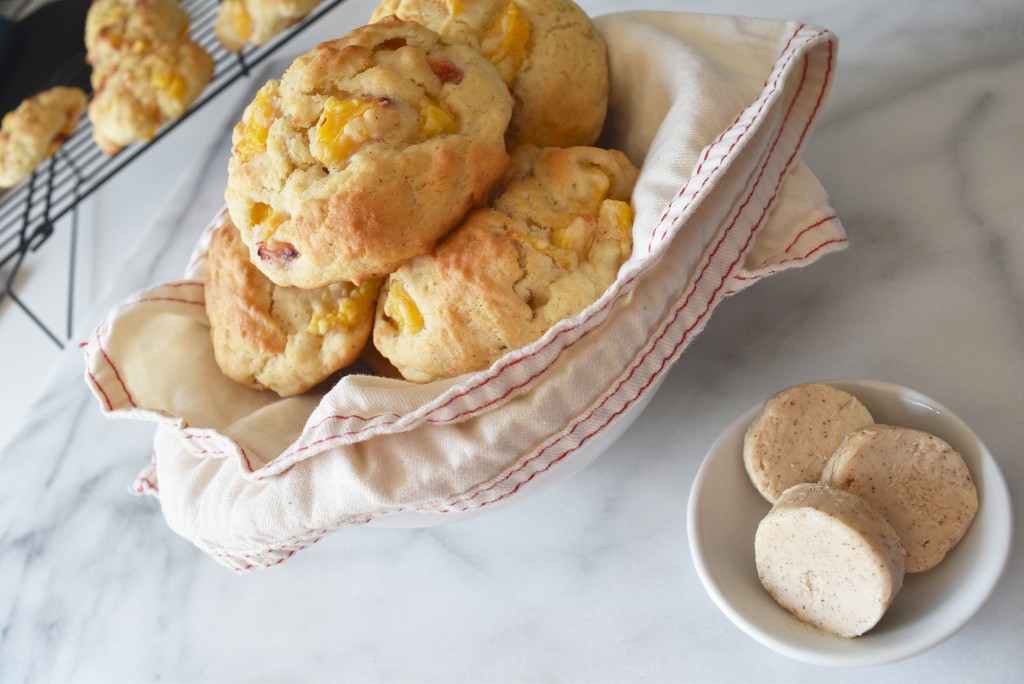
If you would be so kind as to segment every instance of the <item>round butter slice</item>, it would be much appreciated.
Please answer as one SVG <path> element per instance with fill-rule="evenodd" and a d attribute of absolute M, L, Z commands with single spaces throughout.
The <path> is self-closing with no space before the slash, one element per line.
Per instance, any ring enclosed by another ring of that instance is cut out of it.
<path fill-rule="evenodd" d="M 825 632 L 846 638 L 858 636 L 875 626 L 889 608 L 902 585 L 904 576 L 904 552 L 897 533 L 882 515 L 861 498 L 851 493 L 822 485 L 804 483 L 786 490 L 759 525 L 755 537 L 755 556 L 758 575 L 763 586 L 780 605 L 799 619 Z"/>
<path fill-rule="evenodd" d="M 875 423 L 872 416 L 860 401 L 850 394 L 825 384 L 802 384 L 784 390 L 766 400 L 762 413 L 751 425 L 745 435 L 743 453 L 745 467 L 753 484 L 768 502 L 775 503 L 783 492 L 793 485 L 818 481 L 827 462 L 846 434 Z"/>
<path fill-rule="evenodd" d="M 836 451 L 822 473 L 821 482 L 859 495 L 885 516 L 897 531 L 907 552 L 906 572 L 921 572 L 936 566 L 965 534 L 978 510 L 978 495 L 969 471 L 960 454 L 938 437 L 918 430 L 881 425 L 874 425 L 850 434 Z"/>

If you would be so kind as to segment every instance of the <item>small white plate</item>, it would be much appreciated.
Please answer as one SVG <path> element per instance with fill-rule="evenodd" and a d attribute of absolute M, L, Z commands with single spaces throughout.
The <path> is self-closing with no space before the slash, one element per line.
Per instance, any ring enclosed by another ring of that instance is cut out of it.
<path fill-rule="evenodd" d="M 868 408 L 876 422 L 922 430 L 942 438 L 963 456 L 978 490 L 980 505 L 976 517 L 964 538 L 937 567 L 923 573 L 907 574 L 901 591 L 879 625 L 861 637 L 846 639 L 830 636 L 808 627 L 778 605 L 761 586 L 755 567 L 754 538 L 757 525 L 771 508 L 751 484 L 742 461 L 743 436 L 763 405 L 754 406 L 735 421 L 712 446 L 694 481 L 688 505 L 688 530 L 690 550 L 699 577 L 714 602 L 742 630 L 762 644 L 790 658 L 818 665 L 860 666 L 884 664 L 911 657 L 939 644 L 962 628 L 986 601 L 1003 571 L 1011 546 L 1012 516 L 1008 487 L 992 456 L 977 436 L 953 413 L 935 401 L 912 390 L 888 383 L 859 380 L 824 381 L 857 397 Z"/>

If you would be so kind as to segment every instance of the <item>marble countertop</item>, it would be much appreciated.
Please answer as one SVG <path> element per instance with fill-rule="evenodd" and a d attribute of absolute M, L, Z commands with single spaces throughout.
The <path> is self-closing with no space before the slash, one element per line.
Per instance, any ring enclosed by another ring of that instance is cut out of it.
<path fill-rule="evenodd" d="M 818 668 L 788 659 L 754 642 L 719 612 L 699 583 L 686 544 L 688 490 L 708 448 L 738 414 L 780 388 L 812 379 L 855 377 L 893 381 L 930 395 L 959 414 L 989 445 L 1019 505 L 1024 490 L 1024 247 L 1022 177 L 1024 173 L 1024 6 L 1017 0 L 983 2 L 784 0 L 767 7 L 752 0 L 648 1 L 642 7 L 797 19 L 832 29 L 841 41 L 833 93 L 804 153 L 850 235 L 850 248 L 806 268 L 774 276 L 725 301 L 671 372 L 646 412 L 601 458 L 573 478 L 510 507 L 443 527 L 410 531 L 359 527 L 333 534 L 275 569 L 238 575 L 225 569 L 168 529 L 153 498 L 131 496 L 127 486 L 151 455 L 152 424 L 103 419 L 83 380 L 83 360 L 75 348 L 64 354 L 30 413 L 0 457 L 0 682 L 313 681 L 429 682 L 524 681 L 760 681 L 993 682 L 1019 679 L 1024 658 L 1024 564 L 1019 523 L 1005 575 L 987 605 L 952 638 L 922 655 L 871 670 Z M 134 226 L 118 252 L 106 255 L 111 274 L 89 325 L 133 290 L 179 276 L 197 235 L 220 205 L 228 151 L 227 132 L 260 79 L 233 89 L 168 147 L 104 190 L 108 198 L 124 197 L 146 172 L 166 179 L 157 199 L 106 200 L 103 231 Z M 301 41 L 304 46 L 362 23 L 374 3 L 350 0 Z M 593 15 L 628 7 L 624 2 L 581 2 Z"/>

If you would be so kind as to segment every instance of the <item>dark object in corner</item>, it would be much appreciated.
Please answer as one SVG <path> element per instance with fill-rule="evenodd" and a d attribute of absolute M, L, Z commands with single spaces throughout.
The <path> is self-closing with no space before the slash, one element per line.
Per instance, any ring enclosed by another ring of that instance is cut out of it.
<path fill-rule="evenodd" d="M 92 0 L 57 0 L 43 6 L 16 22 L 0 18 L 0 116 L 14 109 L 26 98 L 58 85 L 78 87 L 91 94 L 90 76 L 91 70 L 85 59 L 84 31 L 85 18 Z"/>

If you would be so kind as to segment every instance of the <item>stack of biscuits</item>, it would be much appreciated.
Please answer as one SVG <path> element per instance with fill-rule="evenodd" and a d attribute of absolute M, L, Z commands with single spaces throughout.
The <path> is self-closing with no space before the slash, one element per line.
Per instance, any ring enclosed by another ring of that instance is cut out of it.
<path fill-rule="evenodd" d="M 621 152 L 595 147 L 608 107 L 608 72 L 605 45 L 588 16 L 569 0 L 384 0 L 365 27 L 317 46 L 260 89 L 234 129 L 226 197 L 230 217 L 215 229 L 207 256 L 206 303 L 216 361 L 226 375 L 243 384 L 289 396 L 309 390 L 363 357 L 380 373 L 423 383 L 484 369 L 506 353 L 539 339 L 554 323 L 577 314 L 602 295 L 632 252 L 632 191 L 639 171 Z"/>

